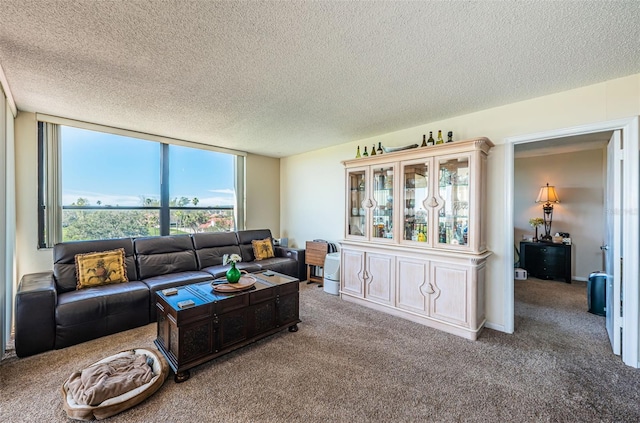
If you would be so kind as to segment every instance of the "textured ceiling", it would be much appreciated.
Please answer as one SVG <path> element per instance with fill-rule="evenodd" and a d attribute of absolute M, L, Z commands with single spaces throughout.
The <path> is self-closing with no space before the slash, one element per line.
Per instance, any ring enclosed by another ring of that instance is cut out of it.
<path fill-rule="evenodd" d="M 50 1 L 0 0 L 0 62 L 19 110 L 43 113 L 277 157 L 286 156 L 406 128 L 453 116 L 578 87 L 640 72 L 640 2 L 519 2 L 285 1 L 210 2 L 206 1 Z"/>

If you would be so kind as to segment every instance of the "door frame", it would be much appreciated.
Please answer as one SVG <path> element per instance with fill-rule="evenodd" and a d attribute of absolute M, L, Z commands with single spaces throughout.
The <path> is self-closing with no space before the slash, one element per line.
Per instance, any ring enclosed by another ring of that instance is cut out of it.
<path fill-rule="evenodd" d="M 503 254 L 505 258 L 504 279 L 504 330 L 508 333 L 514 333 L 514 253 L 513 249 L 514 241 L 514 162 L 516 145 L 558 138 L 617 130 L 622 130 L 623 144 L 623 158 L 624 162 L 622 179 L 623 187 L 623 208 L 621 212 L 625 234 L 622 246 L 622 254 L 625 258 L 622 276 L 624 287 L 624 313 L 622 319 L 623 332 L 622 337 L 622 359 L 625 364 L 636 368 L 640 367 L 639 354 L 640 343 L 639 338 L 640 294 L 638 241 L 640 237 L 639 199 L 640 175 L 640 152 L 637 148 L 640 129 L 639 116 L 620 119 L 505 138 L 504 142 L 505 148 L 505 209 L 506 228 Z M 635 140 L 635 151 L 629 147 L 629 140 Z"/>

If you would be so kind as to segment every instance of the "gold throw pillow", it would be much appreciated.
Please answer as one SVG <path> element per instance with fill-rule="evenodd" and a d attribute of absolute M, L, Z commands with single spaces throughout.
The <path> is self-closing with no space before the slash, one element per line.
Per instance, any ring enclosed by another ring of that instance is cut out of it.
<path fill-rule="evenodd" d="M 257 261 L 269 258 L 275 257 L 272 245 L 271 238 L 269 237 L 263 240 L 252 240 L 252 245 L 255 258 Z"/>
<path fill-rule="evenodd" d="M 77 285 L 77 290 L 90 287 L 124 282 L 128 282 L 125 263 L 125 252 L 123 248 L 119 249 L 93 253 L 77 254 L 75 257 Z"/>

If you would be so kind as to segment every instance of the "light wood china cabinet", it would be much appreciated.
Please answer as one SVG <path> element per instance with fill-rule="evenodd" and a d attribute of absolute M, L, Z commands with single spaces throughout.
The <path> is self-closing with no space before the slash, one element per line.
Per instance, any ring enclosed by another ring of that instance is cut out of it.
<path fill-rule="evenodd" d="M 485 322 L 485 264 L 491 253 L 486 249 L 485 206 L 487 154 L 494 144 L 486 138 L 477 138 L 468 140 L 406 150 L 344 161 L 346 176 L 345 238 L 341 243 L 341 298 L 471 339 L 476 339 Z"/>

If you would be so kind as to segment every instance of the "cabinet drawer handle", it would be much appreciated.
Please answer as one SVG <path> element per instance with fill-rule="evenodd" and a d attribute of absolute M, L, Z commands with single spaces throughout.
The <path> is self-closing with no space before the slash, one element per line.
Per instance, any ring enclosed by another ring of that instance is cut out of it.
<path fill-rule="evenodd" d="M 438 205 L 438 203 L 435 197 L 431 197 L 427 203 L 427 206 L 430 207 L 437 207 Z"/>
<path fill-rule="evenodd" d="M 419 287 L 419 291 L 420 291 L 422 295 L 426 296 L 432 294 L 436 293 L 435 292 L 431 283 L 427 283 L 425 284 L 424 284 Z"/>

